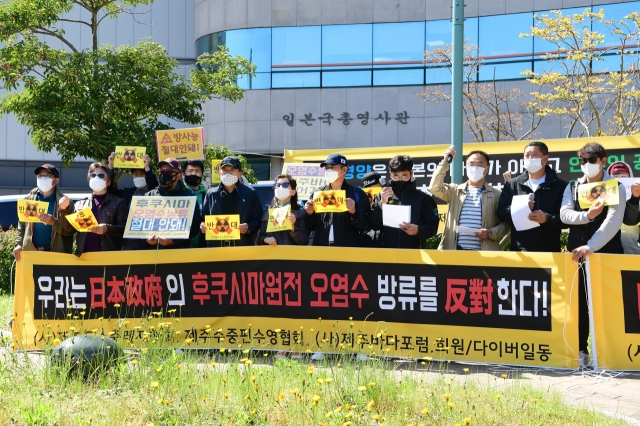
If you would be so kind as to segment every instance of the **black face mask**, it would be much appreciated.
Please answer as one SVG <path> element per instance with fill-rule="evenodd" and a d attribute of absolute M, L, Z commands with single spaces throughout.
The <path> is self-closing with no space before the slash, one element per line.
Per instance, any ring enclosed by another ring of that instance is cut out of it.
<path fill-rule="evenodd" d="M 186 184 L 190 186 L 198 186 L 200 185 L 202 181 L 202 177 L 195 175 L 189 175 L 184 178 Z"/>
<path fill-rule="evenodd" d="M 161 173 L 158 177 L 160 186 L 167 187 L 172 185 L 175 181 L 175 179 L 177 175 L 177 173 L 172 174 L 168 174 Z"/>
<path fill-rule="evenodd" d="M 398 181 L 392 180 L 390 184 L 395 193 L 402 193 L 405 189 L 407 187 L 413 182 L 411 181 Z"/>

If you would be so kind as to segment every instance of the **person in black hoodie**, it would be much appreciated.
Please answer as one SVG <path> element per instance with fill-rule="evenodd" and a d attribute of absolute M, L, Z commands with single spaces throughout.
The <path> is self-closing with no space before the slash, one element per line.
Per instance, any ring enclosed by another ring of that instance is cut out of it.
<path fill-rule="evenodd" d="M 417 189 L 416 181 L 413 172 L 413 160 L 408 156 L 396 156 L 389 161 L 390 186 L 385 188 L 376 196 L 372 213 L 372 229 L 382 230 L 381 246 L 385 248 L 394 248 L 417 249 L 422 247 L 421 241 L 436 235 L 439 222 L 437 205 L 431 196 Z M 411 222 L 403 222 L 396 228 L 383 225 L 384 206 L 388 204 L 395 205 L 411 206 Z"/>
<path fill-rule="evenodd" d="M 220 164 L 220 171 L 221 183 L 207 191 L 202 206 L 203 216 L 212 215 L 227 215 L 236 214 L 240 216 L 239 230 L 240 234 L 240 240 L 226 240 L 222 241 L 212 240 L 207 241 L 207 247 L 244 246 L 253 246 L 255 237 L 260 229 L 263 210 L 259 197 L 254 189 L 241 183 L 242 173 L 240 160 L 235 156 L 226 156 Z M 200 227 L 201 233 L 206 234 L 206 225 L 203 221 Z"/>
<path fill-rule="evenodd" d="M 148 192 L 158 187 L 158 181 L 150 166 L 151 159 L 149 155 L 145 154 L 143 158 L 144 169 L 132 169 L 131 172 L 133 179 L 134 186 L 129 188 L 118 188 L 116 184 L 111 184 L 108 188 L 108 192 L 113 195 L 123 198 L 129 207 L 133 196 L 143 196 Z M 112 170 L 114 170 L 115 157 L 115 152 L 112 152 L 108 160 L 108 167 Z"/>
<path fill-rule="evenodd" d="M 497 216 L 499 221 L 508 223 L 511 227 L 511 251 L 552 252 L 561 252 L 560 244 L 561 230 L 565 227 L 560 218 L 563 194 L 567 183 L 557 177 L 556 172 L 548 166 L 549 156 L 548 147 L 543 142 L 534 141 L 526 145 L 524 152 L 524 164 L 525 172 L 507 182 L 502 190 L 498 206 Z M 517 231 L 513 224 L 511 214 L 512 199 L 515 195 L 533 194 L 533 201 L 528 202 L 532 211 L 529 216 L 530 220 L 538 222 L 540 226 L 527 230 Z"/>
<path fill-rule="evenodd" d="M 174 158 L 169 158 L 158 163 L 158 179 L 160 186 L 153 190 L 146 193 L 146 196 L 174 197 L 193 197 L 193 195 L 185 186 L 182 177 L 182 172 L 180 162 Z M 190 230 L 189 238 L 185 239 L 176 239 L 153 236 L 146 240 L 148 250 L 157 248 L 164 249 L 190 248 L 190 239 L 197 235 L 202 218 L 197 203 L 193 215 Z"/>
<path fill-rule="evenodd" d="M 367 196 L 362 190 L 346 183 L 345 176 L 348 170 L 347 158 L 340 154 L 332 154 L 319 165 L 325 169 L 325 178 L 328 184 L 315 191 L 338 190 L 345 190 L 346 199 L 345 203 L 349 211 L 332 213 L 315 213 L 313 198 L 307 201 L 304 208 L 307 214 L 305 218 L 305 224 L 309 232 L 314 231 L 312 246 L 319 246 L 360 247 L 360 233 L 368 231 L 369 229 L 371 207 Z"/>

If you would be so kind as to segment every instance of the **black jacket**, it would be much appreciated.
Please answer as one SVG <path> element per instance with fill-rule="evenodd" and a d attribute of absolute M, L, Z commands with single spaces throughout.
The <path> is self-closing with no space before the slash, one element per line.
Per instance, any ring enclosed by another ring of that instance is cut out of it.
<path fill-rule="evenodd" d="M 346 190 L 346 198 L 350 198 L 356 202 L 356 210 L 353 215 L 348 212 L 330 213 L 315 213 L 305 216 L 305 224 L 309 232 L 314 231 L 312 246 L 328 246 L 331 226 L 333 225 L 334 245 L 344 247 L 360 247 L 360 233 L 368 231 L 370 224 L 370 219 L 371 207 L 367 196 L 362 189 L 349 185 L 344 181 L 341 190 Z M 330 190 L 331 186 L 329 184 L 315 190 L 322 191 Z M 356 197 L 356 190 L 358 194 Z"/>
<path fill-rule="evenodd" d="M 422 248 L 421 241 L 433 237 L 437 233 L 439 222 L 437 204 L 431 196 L 418 189 L 415 179 L 399 194 L 393 193 L 388 202 L 389 204 L 411 206 L 411 223 L 418 226 L 418 233 L 414 236 L 407 234 L 403 229 L 383 226 L 383 211 L 381 203 L 381 194 L 378 194 L 375 199 L 372 214 L 372 229 L 382 231 L 381 240 L 381 247 L 391 248 L 417 249 Z"/>
<path fill-rule="evenodd" d="M 121 198 L 108 193 L 99 208 L 99 213 L 96 218 L 99 224 L 107 224 L 107 230 L 105 234 L 100 235 L 101 251 L 114 251 L 121 250 L 122 246 L 122 237 L 126 225 L 128 212 L 127 203 Z M 79 256 L 83 253 L 88 233 L 82 232 L 77 232 L 76 241 L 77 246 L 75 254 Z M 87 208 L 93 209 L 93 194 L 88 197 L 78 201 L 75 204 L 75 213 Z"/>
<path fill-rule="evenodd" d="M 136 187 L 124 188 L 119 188 L 115 185 L 111 185 L 108 189 L 108 192 L 113 195 L 123 198 L 129 206 L 133 196 L 140 196 L 145 195 L 145 193 L 155 189 L 158 187 L 158 181 L 156 175 L 150 170 L 145 172 L 145 178 L 147 186 L 147 190 L 140 190 Z"/>
<path fill-rule="evenodd" d="M 308 245 L 309 239 L 309 234 L 306 228 L 304 219 L 306 215 L 304 209 L 300 208 L 292 211 L 296 216 L 296 221 L 292 231 L 267 232 L 267 229 L 269 217 L 269 211 L 267 210 L 263 215 L 261 228 L 257 241 L 258 245 L 264 245 L 264 239 L 268 237 L 272 237 L 276 239 L 277 245 Z"/>
<path fill-rule="evenodd" d="M 526 171 L 521 175 L 509 181 L 502 190 L 498 206 L 497 216 L 499 221 L 508 223 L 511 227 L 511 251 L 552 252 L 561 252 L 560 244 L 561 230 L 566 227 L 560 219 L 560 212 L 564 190 L 568 186 L 566 182 L 558 178 L 554 170 L 547 165 L 545 171 L 545 181 L 540 185 L 535 193 L 534 203 L 534 210 L 540 210 L 547 214 L 547 221 L 539 226 L 528 230 L 518 231 L 513 225 L 510 208 L 512 203 L 513 196 L 533 193 L 532 189 L 525 184 L 529 179 L 529 175 Z"/>
<path fill-rule="evenodd" d="M 164 246 L 160 244 L 155 245 L 151 245 L 145 242 L 147 249 L 173 249 L 190 248 L 190 239 L 197 235 L 200 231 L 200 225 L 203 221 L 202 216 L 196 202 L 190 228 L 189 238 L 185 239 L 172 239 L 173 244 L 168 246 Z M 155 189 L 150 191 L 145 194 L 146 196 L 175 197 L 195 197 L 184 185 L 184 184 L 181 180 L 173 190 L 167 191 L 160 186 Z"/>
<path fill-rule="evenodd" d="M 260 229 L 263 210 L 261 202 L 258 195 L 254 189 L 241 183 L 237 183 L 234 190 L 238 192 L 234 214 L 240 215 L 240 223 L 246 223 L 249 228 L 248 232 L 241 235 L 240 240 L 233 241 L 235 246 L 250 246 L 254 245 L 254 238 L 258 233 Z M 223 215 L 222 198 L 229 195 L 224 189 L 223 183 L 218 185 L 208 190 L 204 198 L 202 208 L 203 212 L 203 216 L 212 215 Z M 208 240 L 207 247 L 219 247 L 223 246 L 223 241 L 214 241 Z"/>

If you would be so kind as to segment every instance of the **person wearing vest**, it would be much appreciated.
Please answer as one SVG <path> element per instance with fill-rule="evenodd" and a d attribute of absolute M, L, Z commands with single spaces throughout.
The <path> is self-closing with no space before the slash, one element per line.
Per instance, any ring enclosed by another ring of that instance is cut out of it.
<path fill-rule="evenodd" d="M 592 253 L 607 253 L 622 254 L 621 229 L 624 217 L 626 200 L 625 189 L 623 185 L 618 185 L 619 193 L 619 205 L 606 206 L 601 202 L 597 202 L 587 209 L 580 207 L 577 195 L 581 185 L 609 180 L 613 178 L 603 169 L 606 165 L 607 159 L 606 151 L 602 145 L 593 142 L 585 145 L 578 153 L 582 170 L 585 175 L 577 180 L 572 182 L 565 188 L 560 215 L 562 222 L 569 226 L 569 236 L 567 249 L 573 253 L 573 260 L 579 262 L 579 284 L 578 293 L 579 315 L 578 328 L 579 334 L 580 368 L 588 367 L 590 360 L 588 353 L 589 319 L 586 285 L 584 260 Z"/>

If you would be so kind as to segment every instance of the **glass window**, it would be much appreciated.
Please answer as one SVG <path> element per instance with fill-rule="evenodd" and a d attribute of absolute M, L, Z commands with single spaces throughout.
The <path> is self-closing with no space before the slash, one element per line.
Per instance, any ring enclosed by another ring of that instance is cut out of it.
<path fill-rule="evenodd" d="M 348 87 L 367 86 L 371 86 L 371 71 L 324 71 L 322 74 L 322 87 Z"/>
<path fill-rule="evenodd" d="M 627 71 L 633 67 L 637 66 L 639 58 L 638 55 L 630 54 L 630 53 L 625 55 L 624 59 L 624 63 L 621 65 L 622 56 L 618 54 L 602 55 L 598 61 L 592 61 L 593 72 L 619 72 L 622 65 L 623 69 Z"/>
<path fill-rule="evenodd" d="M 269 89 L 271 84 L 271 73 L 256 73 L 256 75 L 252 77 L 246 75 L 242 75 L 238 77 L 237 85 L 241 88 L 246 90 L 259 89 Z"/>
<path fill-rule="evenodd" d="M 320 72 L 286 72 L 280 73 L 272 72 L 272 88 L 295 88 L 316 87 L 320 87 Z"/>
<path fill-rule="evenodd" d="M 225 45 L 226 33 L 224 32 L 220 32 L 216 33 L 210 34 L 200 38 L 197 40 L 196 45 L 197 57 L 205 53 L 212 53 L 218 50 L 218 45 Z"/>
<path fill-rule="evenodd" d="M 345 69 L 363 67 L 371 67 L 372 57 L 372 24 L 358 24 L 356 25 L 342 25 L 326 26 L 322 28 L 322 59 L 323 69 L 328 67 L 331 69 Z"/>
<path fill-rule="evenodd" d="M 226 31 L 226 44 L 229 49 L 231 55 L 236 56 L 242 56 L 257 66 L 256 72 L 269 72 L 271 69 L 271 28 L 256 28 L 254 29 L 249 29 Z"/>
<path fill-rule="evenodd" d="M 427 50 L 443 46 L 452 43 L 452 24 L 450 20 L 439 20 L 435 21 L 426 21 L 426 48 Z M 466 18 L 464 26 L 464 38 L 466 44 L 478 45 L 478 18 Z"/>
<path fill-rule="evenodd" d="M 542 39 L 538 37 L 533 37 L 533 51 L 537 57 L 549 53 L 556 52 L 558 49 L 558 45 Z M 580 14 L 586 9 L 584 7 L 580 8 L 562 9 L 562 16 L 566 16 L 574 14 Z M 534 13 L 539 17 L 545 15 L 552 17 L 556 16 L 549 11 L 542 11 Z M 537 25 L 540 21 L 534 18 L 531 25 L 533 26 Z M 581 28 L 590 30 L 590 25 L 585 23 Z M 531 33 L 530 29 L 525 32 L 527 33 Z M 568 46 L 564 45 L 565 49 Z"/>
<path fill-rule="evenodd" d="M 625 16 L 633 12 L 637 12 L 640 8 L 640 2 L 636 2 L 632 2 L 606 5 L 602 6 L 592 6 L 592 12 L 598 12 L 601 8 L 604 12 L 604 19 L 617 21 L 624 20 L 632 31 L 635 26 L 631 20 L 624 19 Z M 594 22 L 593 26 L 593 30 L 606 36 L 605 37 L 602 47 L 618 46 L 621 45 L 619 37 L 611 33 L 611 26 L 598 22 Z M 616 24 L 626 33 L 630 32 L 619 24 Z"/>
<path fill-rule="evenodd" d="M 499 80 L 522 79 L 526 78 L 522 74 L 522 72 L 533 69 L 532 68 L 532 61 L 513 63 L 488 63 L 479 68 L 479 81 L 488 81 Z"/>
<path fill-rule="evenodd" d="M 533 13 L 521 13 L 517 14 L 490 16 L 480 18 L 479 27 L 479 42 L 480 54 L 490 60 L 506 61 L 511 60 L 515 61 L 524 59 L 522 55 L 531 56 L 533 46 L 533 42 L 531 38 L 520 37 L 519 33 L 529 33 L 533 22 Z"/>
<path fill-rule="evenodd" d="M 399 85 L 420 85 L 424 84 L 424 68 L 419 69 L 387 70 L 374 70 L 373 79 L 373 86 Z"/>
<path fill-rule="evenodd" d="M 309 26 L 307 27 L 284 27 L 272 29 L 272 68 L 280 70 L 297 70 L 301 69 L 314 70 L 319 70 L 321 62 L 321 26 Z"/>
<path fill-rule="evenodd" d="M 373 24 L 373 59 L 374 67 L 379 65 L 387 67 L 391 66 L 398 67 L 403 67 L 419 65 L 423 64 L 425 45 L 424 41 L 425 27 L 425 22 L 410 22 L 408 23 L 399 23 L 377 24 Z"/>
<path fill-rule="evenodd" d="M 426 84 L 451 84 L 452 78 L 451 69 L 446 67 L 427 67 L 426 70 L 425 80 Z"/>

